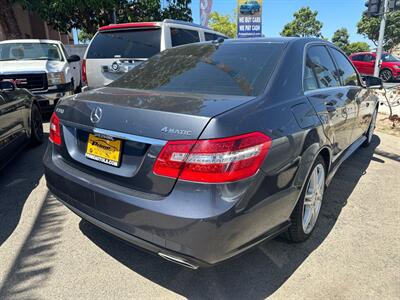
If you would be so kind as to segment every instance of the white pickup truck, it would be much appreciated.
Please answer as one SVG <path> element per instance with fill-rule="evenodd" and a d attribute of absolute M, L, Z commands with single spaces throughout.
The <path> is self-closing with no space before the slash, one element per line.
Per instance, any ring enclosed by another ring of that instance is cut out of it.
<path fill-rule="evenodd" d="M 27 89 L 36 96 L 41 109 L 42 113 L 50 112 L 59 99 L 64 96 L 75 92 L 79 90 L 81 86 L 80 56 L 74 55 L 69 56 L 64 46 L 60 41 L 50 40 L 26 39 L 8 40 L 0 42 L 0 80 L 8 80 L 13 82 L 18 87 Z"/>

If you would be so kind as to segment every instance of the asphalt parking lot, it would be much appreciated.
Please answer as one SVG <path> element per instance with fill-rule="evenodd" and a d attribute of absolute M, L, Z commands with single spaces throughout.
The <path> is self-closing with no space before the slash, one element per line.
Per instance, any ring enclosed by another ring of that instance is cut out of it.
<path fill-rule="evenodd" d="M 398 299 L 400 295 L 400 241 L 398 230 L 400 223 L 400 139 L 381 133 L 374 136 L 372 147 L 360 149 L 342 165 L 327 192 L 319 224 L 311 239 L 302 244 L 288 244 L 279 238 L 264 244 L 238 258 L 212 268 L 194 271 L 178 266 L 136 249 L 126 244 L 81 220 L 58 202 L 47 192 L 41 160 L 46 145 L 24 151 L 10 165 L 0 172 L 0 299 L 153 299 L 157 297 L 163 299 L 187 298 L 194 299 L 261 299 L 269 297 L 276 299 L 333 299 Z"/>

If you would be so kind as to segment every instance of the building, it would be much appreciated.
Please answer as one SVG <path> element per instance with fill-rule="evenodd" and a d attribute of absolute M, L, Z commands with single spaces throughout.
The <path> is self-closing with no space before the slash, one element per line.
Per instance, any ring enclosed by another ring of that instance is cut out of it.
<path fill-rule="evenodd" d="M 58 40 L 62 41 L 66 45 L 73 44 L 73 38 L 72 34 L 68 34 L 62 33 L 54 29 L 41 19 L 37 13 L 25 10 L 18 4 L 14 4 L 9 11 L 9 13 L 13 13 L 18 27 L 21 34 L 20 38 L 31 39 L 47 39 Z M 2 23 L 0 21 L 0 40 L 6 40 L 11 38 L 2 27 Z"/>

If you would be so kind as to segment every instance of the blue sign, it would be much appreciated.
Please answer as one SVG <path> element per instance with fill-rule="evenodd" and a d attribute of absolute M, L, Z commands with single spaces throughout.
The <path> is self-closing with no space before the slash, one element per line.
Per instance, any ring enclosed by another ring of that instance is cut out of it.
<path fill-rule="evenodd" d="M 243 38 L 262 37 L 262 0 L 238 0 L 238 24 L 237 29 L 238 27 L 237 38 Z"/>

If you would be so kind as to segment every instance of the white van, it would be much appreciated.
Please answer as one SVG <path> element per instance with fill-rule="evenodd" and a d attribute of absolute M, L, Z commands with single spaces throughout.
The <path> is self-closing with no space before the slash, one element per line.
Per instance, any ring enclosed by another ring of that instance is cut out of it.
<path fill-rule="evenodd" d="M 187 22 L 172 20 L 165 20 L 161 22 L 146 22 L 115 24 L 101 27 L 91 41 L 86 51 L 82 66 L 82 80 L 88 88 L 94 88 L 103 86 L 108 84 L 130 70 L 141 62 L 166 49 L 176 46 L 197 42 L 215 40 L 219 38 L 227 39 L 227 37 L 206 27 Z"/>

